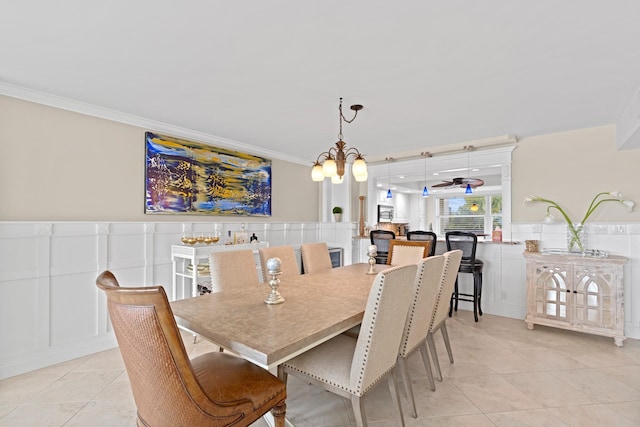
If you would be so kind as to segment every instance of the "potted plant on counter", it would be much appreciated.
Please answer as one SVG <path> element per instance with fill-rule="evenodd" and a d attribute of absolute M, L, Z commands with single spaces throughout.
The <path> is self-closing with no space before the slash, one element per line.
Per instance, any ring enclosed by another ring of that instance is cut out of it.
<path fill-rule="evenodd" d="M 341 207 L 336 206 L 336 207 L 333 208 L 332 212 L 334 216 L 335 221 L 337 222 L 341 222 L 342 215 L 342 211 L 343 212 Z"/>

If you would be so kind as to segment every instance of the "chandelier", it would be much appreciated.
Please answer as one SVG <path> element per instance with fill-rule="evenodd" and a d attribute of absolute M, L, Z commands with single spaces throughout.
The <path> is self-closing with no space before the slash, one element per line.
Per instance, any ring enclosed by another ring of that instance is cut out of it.
<path fill-rule="evenodd" d="M 351 147 L 345 150 L 346 144 L 343 140 L 342 127 L 343 120 L 347 123 L 352 123 L 363 106 L 359 104 L 351 105 L 350 109 L 356 112 L 350 121 L 344 117 L 342 109 L 342 98 L 340 98 L 339 111 L 339 128 L 338 141 L 329 150 L 320 154 L 314 164 L 311 172 L 312 180 L 318 182 L 323 181 L 325 177 L 331 178 L 332 183 L 342 183 L 345 171 L 345 165 L 349 157 L 353 157 L 352 172 L 356 181 L 361 182 L 366 181 L 368 177 L 367 166 L 364 158 L 355 147 Z"/>

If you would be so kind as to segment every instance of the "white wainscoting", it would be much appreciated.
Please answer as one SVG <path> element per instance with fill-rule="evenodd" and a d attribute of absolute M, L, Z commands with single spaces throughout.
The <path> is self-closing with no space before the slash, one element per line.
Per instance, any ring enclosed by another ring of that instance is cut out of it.
<path fill-rule="evenodd" d="M 117 346 L 108 320 L 105 296 L 95 287 L 95 278 L 102 270 L 112 270 L 124 286 L 140 286 L 165 285 L 168 291 L 171 285 L 172 266 L 170 249 L 172 244 L 178 244 L 183 231 L 206 232 L 218 230 L 223 240 L 229 231 L 241 231 L 241 223 L 105 222 L 0 222 L 0 366 L 0 378 L 5 378 Z M 484 312 L 523 319 L 526 308 L 525 264 L 522 255 L 524 244 L 499 245 L 485 244 L 478 255 L 487 263 L 482 299 Z M 640 289 L 636 283 L 640 275 L 640 224 L 589 224 L 589 247 L 630 258 L 624 268 L 625 336 L 640 339 Z M 260 240 L 269 242 L 270 246 L 291 245 L 323 241 L 329 245 L 344 248 L 344 263 L 351 263 L 354 246 L 352 239 L 357 230 L 357 223 L 246 223 L 245 231 L 256 234 Z M 540 239 L 542 248 L 560 248 L 566 246 L 566 228 L 560 224 L 512 224 L 511 236 L 503 236 L 504 240 L 521 241 L 528 239 Z"/>
<path fill-rule="evenodd" d="M 105 295 L 95 287 L 95 278 L 103 270 L 111 269 L 123 286 L 145 286 L 162 285 L 170 292 L 172 278 L 171 245 L 179 244 L 182 232 L 207 232 L 219 230 L 223 242 L 229 231 L 242 231 L 241 223 L 105 222 L 0 222 L 0 349 L 0 379 L 9 377 L 113 347 L 117 345 L 108 319 Z M 345 248 L 345 260 L 351 260 L 352 238 L 356 231 L 356 223 L 246 223 L 244 230 L 273 246 L 292 245 L 322 241 L 332 246 Z"/>

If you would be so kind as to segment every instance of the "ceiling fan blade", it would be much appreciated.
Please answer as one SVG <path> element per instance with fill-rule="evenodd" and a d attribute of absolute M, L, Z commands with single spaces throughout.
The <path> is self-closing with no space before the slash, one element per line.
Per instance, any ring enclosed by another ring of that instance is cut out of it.
<path fill-rule="evenodd" d="M 484 185 L 484 181 L 482 179 L 474 178 L 466 178 L 462 179 L 462 185 L 466 186 L 467 184 L 474 188 Z"/>
<path fill-rule="evenodd" d="M 437 184 L 430 186 L 433 188 L 448 187 L 454 184 L 452 183 L 454 182 L 448 181 Z"/>

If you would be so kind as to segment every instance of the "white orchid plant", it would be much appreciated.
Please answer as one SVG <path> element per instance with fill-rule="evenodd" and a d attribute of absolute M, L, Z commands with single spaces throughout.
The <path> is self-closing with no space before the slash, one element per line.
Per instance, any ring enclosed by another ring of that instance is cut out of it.
<path fill-rule="evenodd" d="M 525 198 L 524 203 L 527 204 L 537 202 L 542 202 L 548 204 L 544 221 L 549 223 L 555 220 L 550 211 L 554 207 L 563 217 L 571 234 L 571 238 L 569 244 L 569 251 L 576 247 L 583 253 L 585 249 L 582 241 L 580 235 L 586 222 L 589 218 L 600 205 L 605 202 L 617 202 L 623 204 L 631 212 L 636 204 L 632 201 L 623 199 L 620 192 L 616 191 L 614 192 L 605 192 L 599 193 L 593 198 L 589 207 L 580 222 L 574 223 L 563 209 L 555 201 L 536 196 L 529 196 Z"/>

